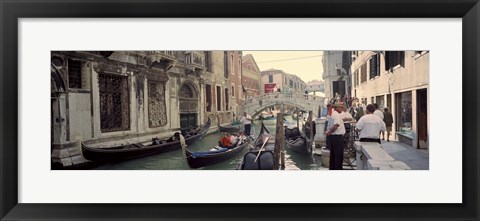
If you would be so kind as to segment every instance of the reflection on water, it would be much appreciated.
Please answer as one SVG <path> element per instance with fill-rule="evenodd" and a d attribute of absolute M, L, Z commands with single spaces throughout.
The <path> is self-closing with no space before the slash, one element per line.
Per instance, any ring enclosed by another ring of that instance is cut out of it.
<path fill-rule="evenodd" d="M 116 163 L 103 164 L 95 169 L 103 170 L 191 170 L 183 156 L 181 149 L 160 154 Z M 289 165 L 294 165 L 302 170 L 317 170 L 321 168 L 320 158 L 308 155 L 303 155 L 287 150 L 285 157 L 286 159 L 287 169 Z M 220 136 L 218 131 L 207 135 L 201 140 L 188 147 L 192 151 L 207 151 L 217 144 Z M 215 165 L 205 167 L 199 169 L 214 170 L 234 170 L 240 162 L 244 154 L 242 153 L 231 159 Z M 275 133 L 275 120 L 266 121 L 266 126 L 270 133 Z M 290 116 L 286 116 L 286 124 L 289 126 L 296 126 L 296 121 L 293 121 Z M 255 130 L 253 131 L 257 134 L 260 130 L 260 122 L 255 120 L 254 124 Z M 300 123 L 300 128 L 302 127 L 302 123 Z"/>

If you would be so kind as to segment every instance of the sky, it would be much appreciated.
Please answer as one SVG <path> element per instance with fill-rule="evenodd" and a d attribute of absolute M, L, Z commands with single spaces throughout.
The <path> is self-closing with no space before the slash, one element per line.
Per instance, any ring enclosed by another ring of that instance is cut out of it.
<path fill-rule="evenodd" d="M 322 59 L 323 51 L 242 51 L 242 55 L 252 54 L 257 64 L 261 71 L 263 71 L 272 68 L 282 70 L 287 73 L 296 75 L 302 79 L 306 83 L 312 80 L 322 80 L 323 67 L 322 66 Z"/>

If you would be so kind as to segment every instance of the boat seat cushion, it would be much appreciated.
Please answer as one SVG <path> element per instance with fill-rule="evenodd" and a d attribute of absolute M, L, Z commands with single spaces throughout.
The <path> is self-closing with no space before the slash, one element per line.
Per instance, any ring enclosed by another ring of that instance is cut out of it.
<path fill-rule="evenodd" d="M 298 128 L 294 127 L 296 128 L 289 129 L 291 128 L 286 128 L 285 131 L 285 137 L 289 139 L 292 138 L 301 136 L 301 134 Z"/>
<path fill-rule="evenodd" d="M 210 151 L 198 152 L 192 152 L 192 157 L 196 158 L 197 157 L 201 157 L 208 156 L 209 154 L 225 152 L 229 149 L 228 148 L 218 147 L 220 149 Z"/>
<path fill-rule="evenodd" d="M 250 152 L 246 154 L 245 154 L 244 158 L 243 169 L 246 170 L 272 170 L 273 166 L 273 152 L 267 151 L 262 151 L 256 162 L 254 162 L 257 157 L 258 153 L 257 151 L 253 151 L 255 152 Z"/>

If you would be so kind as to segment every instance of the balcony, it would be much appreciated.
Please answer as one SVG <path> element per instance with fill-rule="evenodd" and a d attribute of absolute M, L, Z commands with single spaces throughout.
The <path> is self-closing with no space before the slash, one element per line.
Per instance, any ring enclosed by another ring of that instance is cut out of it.
<path fill-rule="evenodd" d="M 198 76 L 204 73 L 206 69 L 205 60 L 205 55 L 203 52 L 195 51 L 187 51 L 185 54 L 185 62 L 186 66 L 187 74 L 194 74 Z"/>
<path fill-rule="evenodd" d="M 151 67 L 156 67 L 167 70 L 174 66 L 177 59 L 176 58 L 176 51 L 146 51 L 146 64 Z"/>

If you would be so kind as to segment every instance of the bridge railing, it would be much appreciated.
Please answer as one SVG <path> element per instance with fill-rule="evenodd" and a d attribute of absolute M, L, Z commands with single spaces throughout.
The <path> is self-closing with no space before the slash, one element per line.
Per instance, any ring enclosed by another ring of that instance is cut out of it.
<path fill-rule="evenodd" d="M 301 101 L 299 102 L 306 101 L 322 101 L 323 103 L 323 97 L 295 92 L 276 92 L 272 93 L 268 93 L 254 97 L 249 98 L 243 101 L 243 106 L 254 105 L 259 104 L 260 100 L 264 103 L 266 103 L 263 101 L 270 101 L 274 100 L 279 101 L 279 100 L 284 101 L 297 101 L 295 102 Z"/>

